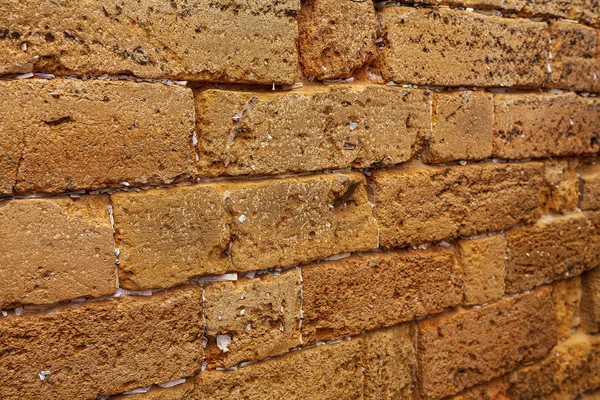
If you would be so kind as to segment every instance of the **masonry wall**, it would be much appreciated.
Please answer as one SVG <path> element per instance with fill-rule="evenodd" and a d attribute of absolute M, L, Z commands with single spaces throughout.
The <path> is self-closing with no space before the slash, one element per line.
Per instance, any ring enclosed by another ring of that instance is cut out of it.
<path fill-rule="evenodd" d="M 58 1 L 2 0 L 0 11 L 0 399 L 498 399 L 598 399 L 600 386 L 600 156 L 600 40 L 600 4 L 595 0 L 415 0 L 414 4 L 360 0 L 228 0 L 158 1 L 64 0 Z"/>

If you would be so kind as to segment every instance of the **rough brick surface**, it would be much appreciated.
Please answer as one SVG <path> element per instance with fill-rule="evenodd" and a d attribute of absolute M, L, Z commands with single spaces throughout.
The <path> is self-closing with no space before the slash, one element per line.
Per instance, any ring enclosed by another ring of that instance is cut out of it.
<path fill-rule="evenodd" d="M 14 193 L 14 187 L 16 182 L 18 169 L 22 150 L 23 140 L 23 131 L 18 130 L 11 133 L 5 132 L 5 128 L 0 128 L 0 196 L 11 195 Z M 0 121 L 5 122 L 11 118 L 8 108 L 0 107 Z"/>
<path fill-rule="evenodd" d="M 579 180 L 579 192 L 580 190 L 579 207 L 583 210 L 591 210 L 600 209 L 600 159 L 594 158 L 581 163 L 577 169 Z"/>
<path fill-rule="evenodd" d="M 376 56 L 376 43 L 378 22 L 372 0 L 357 2 L 350 0 L 304 0 L 298 16 L 300 61 L 305 76 L 311 76 L 320 79 L 346 78 L 352 75 L 353 71 L 372 61 Z"/>
<path fill-rule="evenodd" d="M 298 56 L 295 43 L 298 35 L 295 15 L 300 5 L 298 0 L 285 0 L 274 3 L 263 0 L 248 2 L 237 0 L 229 2 L 213 2 L 209 0 L 198 0 L 188 4 L 155 0 L 141 2 L 77 1 L 48 2 L 7 0 L 0 11 L 0 19 L 3 23 L 0 47 L 0 74 L 32 70 L 60 74 L 95 75 L 124 73 L 141 77 L 238 82 L 279 83 L 293 83 L 297 75 Z M 21 50 L 23 42 L 27 44 L 26 51 Z M 35 62 L 34 56 L 40 56 L 39 62 Z"/>
<path fill-rule="evenodd" d="M 183 383 L 172 387 L 164 388 L 156 386 L 152 387 L 147 393 L 120 395 L 111 397 L 111 400 L 190 400 L 195 399 L 195 387 L 193 379 L 188 379 Z"/>
<path fill-rule="evenodd" d="M 495 111 L 494 156 L 498 158 L 515 159 L 536 158 L 554 156 L 564 156 L 593 153 L 600 150 L 600 127 L 599 112 L 600 102 L 592 98 L 581 97 L 573 93 L 558 94 L 544 93 L 516 94 L 495 94 Z"/>
<path fill-rule="evenodd" d="M 304 340 L 316 341 L 337 339 L 346 335 L 355 335 L 361 332 L 395 324 L 418 317 L 437 313 L 462 303 L 462 284 L 460 271 L 451 252 L 446 250 L 434 249 L 432 250 L 404 251 L 365 254 L 337 261 L 323 263 L 303 268 L 303 328 L 302 332 Z"/>
<path fill-rule="evenodd" d="M 585 273 L 582 278 L 581 318 L 582 327 L 588 332 L 592 333 L 596 333 L 600 332 L 600 268 L 596 268 Z"/>
<path fill-rule="evenodd" d="M 554 311 L 551 295 L 551 289 L 545 288 L 528 294 L 505 299 L 482 308 L 457 312 L 419 321 L 418 346 L 417 352 L 422 396 L 427 399 L 439 398 L 456 393 L 466 388 L 501 375 L 524 363 L 532 362 L 545 356 L 557 341 Z"/>
<path fill-rule="evenodd" d="M 229 367 L 243 361 L 261 360 L 267 357 L 282 354 L 295 347 L 300 345 L 300 273 L 294 269 L 277 276 L 265 276 L 253 279 L 245 279 L 235 282 L 220 282 L 205 288 L 205 307 L 206 335 L 209 339 L 206 355 L 208 366 Z M 220 335 L 222 342 L 218 341 Z"/>
<path fill-rule="evenodd" d="M 544 161 L 544 179 L 548 188 L 548 193 L 545 204 L 549 212 L 564 212 L 575 211 L 578 205 L 579 197 L 579 183 L 575 169 L 578 164 L 577 159 L 554 158 Z"/>
<path fill-rule="evenodd" d="M 399 247 L 500 230 L 525 222 L 532 222 L 537 219 L 541 203 L 542 165 L 538 163 L 525 163 L 523 164 L 482 164 L 434 168 L 418 167 L 400 168 L 392 170 L 374 172 L 372 178 L 372 187 L 376 204 L 375 209 L 381 231 L 380 240 L 383 247 Z"/>
<path fill-rule="evenodd" d="M 553 283 L 552 287 L 553 291 L 552 295 L 555 305 L 557 321 L 557 326 L 558 338 L 563 340 L 571 335 L 581 322 L 579 310 L 581 302 L 582 294 L 581 277 L 575 277 L 573 278 L 564 280 Z"/>
<path fill-rule="evenodd" d="M 154 383 L 160 383 L 191 375 L 200 370 L 202 350 L 201 289 L 195 287 L 147 297 L 128 297 L 117 300 L 85 304 L 46 314 L 26 314 L 19 317 L 13 316 L 0 320 L 0 347 L 3 351 L 3 356 L 0 360 L 0 386 L 5 398 L 27 398 L 46 399 L 69 398 L 73 399 L 94 398 L 104 395 L 115 394 Z M 40 371 L 50 371 L 43 381 L 37 376 Z"/>
<path fill-rule="evenodd" d="M 382 29 L 383 47 L 375 63 L 385 80 L 397 82 L 441 86 L 513 86 L 522 87 L 541 86 L 545 79 L 548 54 L 548 33 L 546 24 L 522 19 L 509 19 L 441 8 L 435 10 L 404 7 L 386 7 L 379 14 Z"/>
<path fill-rule="evenodd" d="M 116 290 L 115 261 L 113 238 L 107 207 L 108 203 L 106 196 L 84 196 L 76 200 L 66 197 L 61 197 L 42 199 L 23 199 L 0 202 L 0 297 L 0 308 L 10 308 L 25 304 L 48 304 L 86 296 L 94 297 L 113 294 Z"/>
<path fill-rule="evenodd" d="M 508 249 L 506 266 L 507 270 L 506 283 L 506 289 L 508 293 L 519 292 L 569 276 L 576 276 L 585 271 L 600 265 L 600 237 L 597 230 L 586 216 L 581 213 L 560 217 L 550 217 L 542 219 L 532 226 L 519 227 L 506 232 L 507 244 Z"/>
<path fill-rule="evenodd" d="M 290 92 L 277 93 L 265 92 L 244 92 L 229 90 L 207 90 L 196 93 L 196 105 L 198 129 L 199 174 L 207 176 L 256 174 L 260 175 L 299 171 L 308 171 L 352 167 L 361 168 L 390 165 L 406 161 L 414 157 L 421 148 L 422 141 L 429 136 L 431 128 L 429 94 L 422 90 L 408 90 L 400 88 L 362 85 L 349 87 L 339 86 L 309 86 Z"/>
<path fill-rule="evenodd" d="M 131 185 L 164 184 L 193 175 L 191 147 L 191 134 L 194 128 L 192 91 L 181 87 L 150 83 L 139 83 L 124 81 L 100 81 L 69 79 L 0 81 L 0 143 L 10 142 L 0 150 L 0 178 L 5 189 L 10 186 L 11 173 L 16 183 L 15 192 L 60 192 L 121 186 L 122 181 Z M 15 152 L 17 143 L 20 153 Z"/>

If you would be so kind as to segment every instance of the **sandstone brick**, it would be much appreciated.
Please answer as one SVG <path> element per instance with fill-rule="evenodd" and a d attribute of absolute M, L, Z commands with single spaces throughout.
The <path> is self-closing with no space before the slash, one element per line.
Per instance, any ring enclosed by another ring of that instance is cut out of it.
<path fill-rule="evenodd" d="M 111 400 L 188 400 L 195 399 L 194 384 L 194 380 L 188 379 L 184 383 L 171 387 L 166 387 L 164 388 L 156 386 L 152 387 L 147 393 L 120 395 L 111 397 Z"/>
<path fill-rule="evenodd" d="M 512 400 L 507 394 L 508 389 L 510 388 L 509 374 L 493 379 L 489 381 L 466 389 L 459 394 L 458 395 L 449 397 L 450 400 Z"/>
<path fill-rule="evenodd" d="M 596 268 L 585 273 L 582 278 L 581 318 L 582 327 L 589 333 L 596 333 L 600 332 L 600 268 Z"/>
<path fill-rule="evenodd" d="M 466 388 L 499 376 L 514 369 L 520 365 L 532 362 L 545 356 L 557 341 L 553 303 L 551 297 L 551 289 L 543 288 L 529 294 L 507 298 L 478 309 L 462 310 L 457 312 L 419 321 L 418 346 L 417 352 L 422 396 L 427 399 L 439 398 L 456 393 Z"/>
<path fill-rule="evenodd" d="M 297 27 L 294 17 L 301 4 L 298 0 L 284 0 L 274 4 L 263 0 L 249 3 L 240 1 L 217 3 L 206 0 L 197 0 L 193 4 L 148 0 L 143 2 L 79 1 L 48 2 L 7 0 L 0 11 L 2 41 L 0 45 L 0 74 L 30 70 L 69 75 L 129 74 L 141 77 L 235 82 L 278 83 L 291 83 L 296 80 L 298 59 L 296 47 Z"/>
<path fill-rule="evenodd" d="M 205 288 L 205 307 L 206 335 L 209 340 L 206 355 L 208 366 L 229 367 L 244 361 L 262 360 L 267 357 L 282 354 L 300 345 L 300 273 L 293 269 L 278 276 L 264 276 L 253 279 L 245 279 L 235 282 L 220 282 Z M 220 336 L 224 342 L 231 341 L 225 346 L 217 342 Z"/>
<path fill-rule="evenodd" d="M 23 131 L 14 131 L 10 134 L 5 133 L 3 128 L 0 127 L 0 196 L 10 195 L 14 194 L 14 186 L 16 182 L 18 168 L 22 151 L 23 135 Z M 9 116 L 9 109 L 4 107 L 0 107 L 0 121 L 4 122 L 11 118 L 12 112 Z"/>
<path fill-rule="evenodd" d="M 479 160 L 491 158 L 492 150 L 493 120 L 493 98 L 491 93 L 466 91 L 446 93 L 437 93 L 433 95 L 433 132 L 425 157 L 428 162 L 444 162 L 460 160 Z"/>
<path fill-rule="evenodd" d="M 0 348 L 4 352 L 0 364 L 0 386 L 6 398 L 66 399 L 95 398 L 106 395 L 121 393 L 135 388 L 168 381 L 191 375 L 200 370 L 202 357 L 201 288 L 193 287 L 149 297 L 125 297 L 118 300 L 82 304 L 46 314 L 25 314 L 19 317 L 13 316 L 0 320 Z M 51 372 L 42 381 L 38 375 L 41 371 Z"/>
<path fill-rule="evenodd" d="M 59 192 L 120 186 L 124 181 L 132 185 L 163 184 L 190 177 L 194 173 L 190 145 L 194 127 L 192 94 L 190 90 L 176 86 L 136 82 L 65 79 L 43 80 L 0 81 L 0 142 L 8 146 L 3 152 L 0 176 L 10 185 L 11 175 L 16 181 L 15 192 Z"/>
<path fill-rule="evenodd" d="M 578 163 L 577 159 L 549 159 L 544 161 L 544 179 L 548 189 L 548 195 L 546 199 L 546 206 L 550 212 L 562 212 L 575 211 L 578 205 L 579 195 L 579 183 L 575 169 Z"/>
<path fill-rule="evenodd" d="M 230 239 L 229 226 L 229 216 L 224 208 L 223 195 L 216 184 L 202 184 L 192 186 L 134 192 L 121 192 L 112 195 L 116 245 L 120 250 L 119 280 L 121 287 L 132 290 L 169 287 L 186 282 L 192 278 L 203 275 L 218 275 L 230 270 L 230 263 L 227 253 Z"/>
<path fill-rule="evenodd" d="M 508 293 L 519 292 L 566 277 L 579 275 L 585 271 L 600 265 L 600 237 L 596 229 L 587 217 L 581 213 L 559 217 L 543 218 L 534 225 L 515 228 L 506 232 L 507 244 L 508 249 L 506 266 L 507 270 L 506 283 L 506 289 Z"/>
<path fill-rule="evenodd" d="M 552 285 L 553 289 L 552 295 L 554 300 L 557 319 L 557 324 L 558 338 L 563 339 L 569 337 L 574 330 L 580 325 L 581 321 L 579 310 L 582 296 L 581 277 L 574 277 L 574 278 L 556 282 Z"/>
<path fill-rule="evenodd" d="M 376 65 L 384 79 L 397 82 L 441 86 L 473 86 L 492 87 L 496 86 L 539 87 L 544 81 L 546 73 L 548 33 L 546 24 L 522 19 L 510 19 L 442 8 L 434 10 L 403 7 L 386 7 L 379 12 L 383 42 Z"/>
<path fill-rule="evenodd" d="M 541 204 L 542 164 L 538 163 L 510 164 L 490 164 L 430 168 L 422 167 L 412 167 L 374 172 L 372 176 L 372 188 L 376 204 L 375 211 L 381 231 L 380 240 L 382 247 L 397 247 L 424 243 L 500 230 L 522 223 L 534 222 L 539 215 L 539 208 Z"/>
<path fill-rule="evenodd" d="M 581 97 L 573 93 L 557 94 L 545 93 L 516 94 L 495 94 L 495 113 L 494 156 L 498 158 L 514 159 L 535 158 L 540 158 L 552 156 L 564 156 L 593 153 L 600 150 L 600 125 L 598 109 L 600 102 L 592 98 Z"/>
<path fill-rule="evenodd" d="M 347 335 L 355 335 L 366 330 L 371 330 L 428 315 L 437 313 L 461 303 L 462 297 L 462 283 L 460 271 L 450 251 L 438 249 L 431 250 L 401 251 L 369 253 L 340 260 L 317 264 L 303 268 L 303 325 L 302 334 L 304 340 L 317 341 L 337 339 Z"/>
<path fill-rule="evenodd" d="M 580 164 L 577 170 L 579 181 L 579 207 L 583 210 L 589 210 L 600 209 L 600 162 L 599 164 L 600 159 L 594 158 L 592 159 Z"/>
<path fill-rule="evenodd" d="M 262 175 L 298 171 L 308 171 L 351 167 L 364 168 L 394 164 L 410 160 L 420 151 L 423 140 L 429 136 L 431 128 L 429 94 L 422 90 L 408 90 L 403 88 L 359 85 L 347 87 L 340 86 L 309 86 L 290 92 L 246 92 L 210 89 L 196 93 L 196 104 L 199 138 L 197 149 L 200 156 L 198 166 L 201 175 L 215 176 L 228 175 Z"/>
<path fill-rule="evenodd" d="M 106 196 L 83 196 L 76 200 L 66 197 L 35 199 L 23 199 L 0 202 L 0 277 L 0 308 L 12 308 L 24 304 L 49 304 L 86 296 L 95 297 L 112 294 L 116 291 L 115 261 L 113 237 L 107 207 L 108 203 Z"/>
<path fill-rule="evenodd" d="M 336 254 L 373 249 L 377 247 L 377 224 L 368 201 L 365 187 L 366 183 L 363 175 L 358 173 L 327 174 L 281 179 L 275 179 L 240 182 L 233 186 L 229 186 L 228 210 L 232 216 L 231 234 L 233 239 L 232 256 L 234 267 L 239 271 L 246 271 L 292 265 L 299 262 L 324 258 Z"/>
<path fill-rule="evenodd" d="M 305 76 L 312 76 L 318 79 L 347 78 L 357 69 L 373 61 L 377 53 L 376 44 L 378 23 L 372 0 L 357 2 L 350 0 L 305 0 L 298 15 L 300 61 Z"/>
<path fill-rule="evenodd" d="M 471 240 L 461 240 L 456 243 L 456 248 L 464 274 L 464 297 L 466 305 L 471 305 L 482 304 L 500 299 L 504 295 L 505 285 L 504 281 L 505 277 L 505 271 L 504 262 L 506 247 L 506 241 L 502 235 L 497 234 L 492 236 L 488 236 Z"/>

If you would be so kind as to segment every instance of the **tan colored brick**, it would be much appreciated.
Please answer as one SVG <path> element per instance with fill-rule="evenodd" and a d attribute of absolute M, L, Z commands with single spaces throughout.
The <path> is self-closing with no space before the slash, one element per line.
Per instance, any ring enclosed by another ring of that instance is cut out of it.
<path fill-rule="evenodd" d="M 576 172 L 576 167 L 579 162 L 575 159 L 549 159 L 544 161 L 544 179 L 548 189 L 548 195 L 546 199 L 546 208 L 551 212 L 562 212 L 575 211 L 578 205 L 579 197 L 579 183 Z"/>
<path fill-rule="evenodd" d="M 551 289 L 543 288 L 529 294 L 507 298 L 478 309 L 462 310 L 429 319 L 418 321 L 418 362 L 422 396 L 427 399 L 439 398 L 457 393 L 466 388 L 489 380 L 512 370 L 525 363 L 529 363 L 544 357 L 557 341 L 553 303 L 551 297 Z"/>
<path fill-rule="evenodd" d="M 596 268 L 585 273 L 582 278 L 581 318 L 581 325 L 588 333 L 596 333 L 600 332 L 600 268 Z"/>
<path fill-rule="evenodd" d="M 493 98 L 491 93 L 466 91 L 446 93 L 437 93 L 433 95 L 433 132 L 425 157 L 428 162 L 444 162 L 460 160 L 479 160 L 491 158 L 492 150 L 493 120 Z"/>
<path fill-rule="evenodd" d="M 295 15 L 300 6 L 299 0 L 285 0 L 274 3 L 263 0 L 252 2 L 235 1 L 221 4 L 205 0 L 198 0 L 192 4 L 149 0 L 142 2 L 122 2 L 118 4 L 107 0 L 94 0 L 51 2 L 5 0 L 0 11 L 0 21 L 4 21 L 0 48 L 0 74 L 30 70 L 65 75 L 114 75 L 123 73 L 148 78 L 175 78 L 179 79 L 235 82 L 276 83 L 293 83 L 298 75 L 296 42 L 298 35 Z M 23 42 L 27 44 L 26 51 L 21 50 Z M 39 62 L 34 62 L 34 56 L 39 56 Z"/>
<path fill-rule="evenodd" d="M 312 76 L 318 79 L 347 78 L 356 70 L 376 59 L 376 45 L 378 22 L 372 0 L 357 2 L 350 0 L 305 0 L 302 5 L 298 18 L 300 62 L 305 76 Z"/>
<path fill-rule="evenodd" d="M 293 269 L 278 276 L 264 276 L 253 279 L 245 279 L 235 282 L 220 282 L 205 288 L 205 305 L 206 335 L 209 340 L 205 355 L 209 367 L 229 367 L 244 361 L 262 360 L 267 357 L 282 354 L 300 345 L 300 273 Z M 219 348 L 219 336 L 224 340 Z M 227 340 L 231 341 L 224 346 Z"/>
<path fill-rule="evenodd" d="M 581 97 L 574 93 L 557 94 L 547 93 L 536 93 L 520 94 L 495 94 L 495 113 L 494 156 L 498 158 L 513 159 L 538 158 L 553 156 L 564 156 L 593 153 L 600 150 L 600 127 L 599 112 L 600 102 L 592 98 Z"/>
<path fill-rule="evenodd" d="M 492 236 L 488 236 L 471 240 L 461 240 L 456 243 L 457 254 L 464 273 L 464 297 L 466 305 L 471 305 L 482 304 L 500 299 L 504 295 L 505 287 L 504 278 L 505 280 L 505 262 L 506 240 L 500 233 Z"/>
<path fill-rule="evenodd" d="M 458 395 L 449 397 L 450 400 L 512 400 L 507 394 L 507 392 L 510 387 L 509 377 L 510 373 L 509 374 L 493 379 L 489 381 L 466 389 L 459 394 Z"/>
<path fill-rule="evenodd" d="M 581 320 L 579 310 L 582 296 L 581 277 L 574 277 L 574 278 L 556 282 L 552 284 L 553 291 L 552 295 L 554 300 L 557 320 L 558 339 L 564 339 L 570 336 L 580 324 Z"/>
<path fill-rule="evenodd" d="M 377 247 L 377 224 L 368 201 L 365 187 L 366 183 L 363 175 L 358 173 L 326 174 L 283 179 L 275 179 L 241 182 L 234 186 L 229 186 L 228 209 L 232 216 L 231 234 L 233 239 L 232 252 L 233 263 L 236 270 L 245 271 L 292 265 L 299 262 L 319 259 L 340 253 L 371 250 Z"/>
<path fill-rule="evenodd" d="M 593 158 L 580 164 L 577 170 L 579 181 L 579 192 L 580 190 L 579 207 L 583 210 L 589 210 L 600 209 L 600 159 L 596 158 Z"/>
<path fill-rule="evenodd" d="M 14 188 L 17 177 L 17 173 L 21 155 L 23 142 L 23 130 L 13 131 L 9 134 L 5 130 L 0 124 L 0 196 L 11 195 L 14 193 Z M 4 123 L 12 118 L 13 113 L 8 107 L 0 107 L 0 121 Z"/>
<path fill-rule="evenodd" d="M 548 49 L 548 33 L 546 24 L 522 19 L 510 19 L 442 8 L 434 10 L 405 7 L 386 7 L 378 14 L 382 28 L 383 47 L 375 63 L 384 79 L 395 82 L 442 86 L 489 86 L 540 87 L 546 76 Z"/>
<path fill-rule="evenodd" d="M 220 275 L 231 269 L 227 253 L 230 239 L 229 226 L 229 216 L 224 208 L 223 196 L 216 184 L 201 184 L 192 186 L 134 192 L 122 192 L 111 195 L 116 233 L 116 245 L 120 250 L 119 278 L 121 287 L 132 290 L 169 287 L 186 282 L 192 278 L 203 275 Z"/>
<path fill-rule="evenodd" d="M 491 163 L 446 167 L 412 167 L 374 172 L 372 176 L 372 188 L 376 204 L 375 211 L 381 231 L 381 245 L 387 247 L 399 247 L 500 230 L 522 223 L 534 222 L 540 214 L 542 183 L 542 163 L 500 164 Z"/>
<path fill-rule="evenodd" d="M 212 89 L 196 93 L 196 104 L 198 128 L 198 167 L 201 175 L 215 176 L 228 175 L 264 175 L 295 171 L 308 171 L 351 167 L 360 168 L 389 165 L 411 160 L 421 149 L 422 141 L 430 135 L 431 128 L 429 95 L 427 91 L 368 85 L 338 86 L 309 86 L 290 92 L 246 92 Z"/>
<path fill-rule="evenodd" d="M 42 79 L 0 81 L 0 142 L 11 141 L 4 155 L 0 175 L 16 178 L 15 192 L 60 192 L 121 186 L 124 181 L 131 185 L 164 184 L 190 177 L 193 173 L 191 147 L 191 133 L 194 129 L 193 102 L 191 91 L 185 88 L 154 83 L 67 79 L 42 80 Z M 21 150 L 17 153 L 16 144 Z M 7 118 L 1 118 L 4 112 Z M 19 166 L 17 174 L 16 160 Z"/>
<path fill-rule="evenodd" d="M 201 289 L 197 286 L 150 297 L 127 297 L 117 300 L 80 304 L 46 314 L 25 313 L 19 317 L 13 316 L 0 320 L 0 346 L 4 353 L 0 363 L 0 386 L 6 398 L 67 399 L 91 398 L 124 392 L 136 388 L 169 381 L 194 374 L 201 369 L 202 351 Z M 41 371 L 50 371 L 43 381 L 38 375 Z"/>
<path fill-rule="evenodd" d="M 152 387 L 147 393 L 134 394 L 120 395 L 111 397 L 111 400 L 188 400 L 195 399 L 195 394 L 194 380 L 190 379 L 183 383 L 172 387 L 164 388 L 156 386 Z"/>
<path fill-rule="evenodd" d="M 61 197 L 38 199 L 23 199 L 0 202 L 0 302 L 0 308 L 12 308 L 24 304 L 49 304 L 86 296 L 95 297 L 114 294 L 116 289 L 115 259 L 113 237 L 107 207 L 107 196 L 83 196 L 76 200 L 66 197 Z"/>
<path fill-rule="evenodd" d="M 303 340 L 312 341 L 330 340 L 411 320 L 417 317 L 438 313 L 462 303 L 462 283 L 460 269 L 455 263 L 454 256 L 450 251 L 438 249 L 431 250 L 379 252 L 350 257 L 343 260 L 321 263 L 302 268 L 303 280 Z"/>
<path fill-rule="evenodd" d="M 506 266 L 507 270 L 506 283 L 507 293 L 519 292 L 569 276 L 578 276 L 583 272 L 600 265 L 600 236 L 590 220 L 583 213 L 578 213 L 560 217 L 548 217 L 542 219 L 532 226 L 517 227 L 506 232 L 508 255 Z"/>

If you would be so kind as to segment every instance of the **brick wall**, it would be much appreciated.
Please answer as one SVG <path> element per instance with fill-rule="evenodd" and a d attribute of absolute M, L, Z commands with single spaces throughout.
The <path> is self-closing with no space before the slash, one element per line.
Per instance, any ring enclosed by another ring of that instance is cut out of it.
<path fill-rule="evenodd" d="M 262 399 L 593 399 L 600 395 L 600 96 L 600 6 L 596 0 L 422 0 L 376 3 L 371 0 L 218 0 L 214 1 L 4 0 L 0 10 L 0 399 Z"/>

